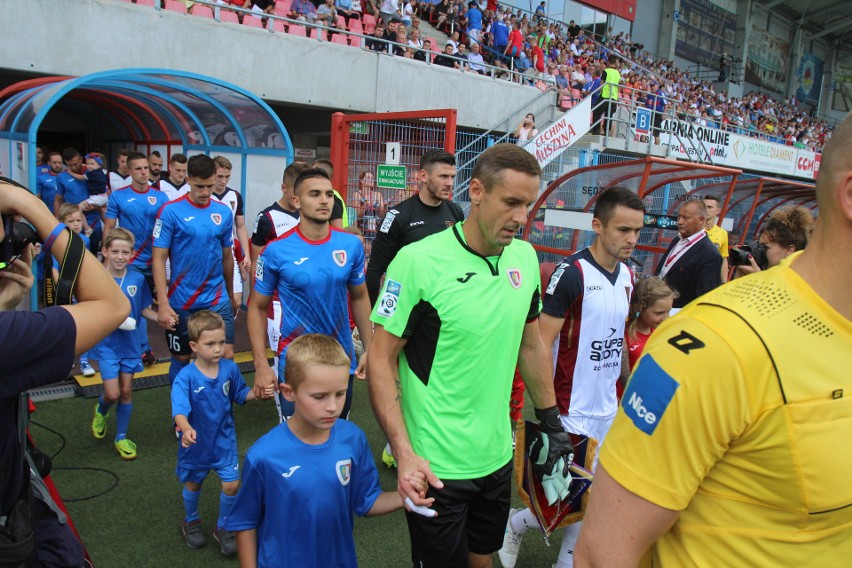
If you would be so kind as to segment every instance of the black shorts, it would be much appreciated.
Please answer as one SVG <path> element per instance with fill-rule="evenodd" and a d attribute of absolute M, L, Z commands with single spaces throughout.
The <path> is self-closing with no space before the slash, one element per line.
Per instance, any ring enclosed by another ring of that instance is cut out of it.
<path fill-rule="evenodd" d="M 663 117 L 662 113 L 656 112 L 658 113 L 654 113 L 653 120 L 653 134 L 658 137 L 661 131 Z"/>
<path fill-rule="evenodd" d="M 512 461 L 485 477 L 467 480 L 443 480 L 445 488 L 438 490 L 430 487 L 427 496 L 436 498 L 433 507 L 438 513 L 437 517 L 429 518 L 410 512 L 406 513 L 411 543 L 413 565 L 422 568 L 467 568 L 469 564 L 469 553 L 489 555 L 501 548 L 511 500 L 511 481 L 513 464 Z"/>

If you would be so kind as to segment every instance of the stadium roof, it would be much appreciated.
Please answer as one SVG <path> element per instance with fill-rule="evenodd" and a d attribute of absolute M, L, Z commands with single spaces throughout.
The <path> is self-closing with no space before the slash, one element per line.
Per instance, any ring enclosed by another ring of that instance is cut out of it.
<path fill-rule="evenodd" d="M 811 39 L 823 38 L 827 43 L 835 45 L 845 51 L 852 49 L 852 13 L 849 0 L 754 0 L 752 14 L 771 10 L 795 21 L 799 21 L 804 29 L 813 35 Z"/>

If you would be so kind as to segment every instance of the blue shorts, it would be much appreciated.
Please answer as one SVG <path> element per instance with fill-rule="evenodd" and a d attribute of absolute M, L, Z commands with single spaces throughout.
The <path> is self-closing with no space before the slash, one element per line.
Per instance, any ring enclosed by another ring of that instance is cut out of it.
<path fill-rule="evenodd" d="M 131 358 L 109 359 L 98 359 L 98 362 L 102 380 L 113 380 L 118 378 L 120 373 L 134 374 L 143 371 L 143 366 L 140 356 Z"/>
<path fill-rule="evenodd" d="M 200 485 L 209 473 L 210 469 L 198 469 L 182 468 L 179 462 L 176 468 L 176 473 L 181 483 L 192 482 Z M 239 463 L 236 457 L 231 464 L 214 469 L 222 482 L 229 482 L 238 481 L 240 478 Z"/>
<path fill-rule="evenodd" d="M 234 320 L 232 308 L 229 300 L 225 299 L 215 306 L 201 308 L 183 309 L 174 309 L 179 319 L 174 331 L 166 331 L 167 344 L 170 352 L 175 355 L 189 355 L 191 351 L 189 344 L 187 325 L 187 319 L 193 314 L 205 310 L 209 310 L 219 314 L 223 319 L 225 324 L 226 344 L 234 345 Z"/>

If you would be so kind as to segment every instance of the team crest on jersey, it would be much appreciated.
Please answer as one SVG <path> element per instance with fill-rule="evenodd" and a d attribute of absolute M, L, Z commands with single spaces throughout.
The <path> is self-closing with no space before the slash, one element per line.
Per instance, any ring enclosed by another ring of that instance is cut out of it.
<path fill-rule="evenodd" d="M 156 197 L 152 195 L 147 197 L 148 202 L 152 205 L 156 205 L 157 201 Z"/>
<path fill-rule="evenodd" d="M 332 252 L 333 256 L 333 259 L 336 264 L 341 267 L 345 266 L 347 258 L 347 254 L 345 250 L 336 250 Z"/>
<path fill-rule="evenodd" d="M 137 293 L 138 287 L 135 285 L 129 285 L 131 286 L 127 286 L 126 290 L 129 296 L 131 297 L 135 297 L 136 293 Z"/>
<path fill-rule="evenodd" d="M 507 275 L 513 287 L 517 289 L 521 286 L 522 280 L 522 276 L 520 270 L 516 269 L 507 269 Z"/>
<path fill-rule="evenodd" d="M 264 261 L 263 257 L 258 257 L 256 264 L 256 272 L 255 277 L 257 281 L 263 281 L 264 269 Z"/>
<path fill-rule="evenodd" d="M 224 381 L 222 388 L 223 392 L 226 397 L 229 396 L 230 386 L 230 381 L 226 381 L 225 383 Z"/>
<path fill-rule="evenodd" d="M 335 466 L 337 476 L 342 486 L 348 485 L 351 479 L 351 459 L 346 459 L 337 462 Z"/>
<path fill-rule="evenodd" d="M 222 217 L 221 214 L 216 213 L 212 213 L 210 217 L 214 224 L 219 225 L 220 225 L 222 221 Z"/>
<path fill-rule="evenodd" d="M 162 225 L 162 221 L 163 220 L 159 219 L 155 222 L 155 225 L 153 229 L 153 238 L 155 239 L 160 237 L 161 229 Z"/>

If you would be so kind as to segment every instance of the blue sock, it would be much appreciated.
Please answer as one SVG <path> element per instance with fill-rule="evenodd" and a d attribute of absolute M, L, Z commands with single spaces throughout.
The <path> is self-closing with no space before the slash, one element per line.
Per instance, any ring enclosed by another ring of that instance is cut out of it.
<path fill-rule="evenodd" d="M 117 420 L 117 428 L 115 440 L 116 442 L 122 439 L 126 438 L 133 406 L 132 402 L 124 403 L 118 401 L 116 414 Z"/>
<path fill-rule="evenodd" d="M 102 415 L 106 416 L 108 414 L 109 410 L 113 403 L 105 403 L 102 395 L 100 395 L 98 403 L 98 412 Z"/>
<path fill-rule="evenodd" d="M 199 519 L 199 503 L 201 492 L 201 490 L 194 492 L 189 490 L 184 486 L 182 494 L 186 513 L 185 522 L 188 523 Z"/>
<path fill-rule="evenodd" d="M 172 355 L 169 371 L 169 384 L 172 385 L 179 371 L 189 364 L 189 362 L 185 362 L 173 356 Z"/>
<path fill-rule="evenodd" d="M 221 491 L 220 496 L 219 516 L 217 522 L 217 527 L 222 527 L 226 519 L 230 514 L 237 499 L 237 495 L 229 496 L 222 492 Z"/>
<path fill-rule="evenodd" d="M 81 354 L 79 359 L 81 368 L 88 365 L 88 352 L 85 352 Z"/>

